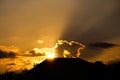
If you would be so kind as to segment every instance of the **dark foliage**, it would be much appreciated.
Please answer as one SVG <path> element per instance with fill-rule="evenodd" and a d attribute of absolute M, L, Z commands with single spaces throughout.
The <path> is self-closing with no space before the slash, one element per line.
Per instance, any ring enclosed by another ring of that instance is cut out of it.
<path fill-rule="evenodd" d="M 22 73 L 19 74 L 9 73 L 4 74 L 0 75 L 0 80 L 66 80 L 64 79 L 69 80 L 69 79 L 76 80 L 110 80 L 108 79 L 113 80 L 120 80 L 119 74 L 120 72 L 120 62 L 108 65 L 104 65 L 103 63 L 98 61 L 94 63 L 91 63 L 78 58 L 57 58 L 53 60 L 50 60 L 48 59 L 43 62 L 42 63 L 37 65 L 32 69 L 28 71 L 27 70 L 22 72 Z"/>

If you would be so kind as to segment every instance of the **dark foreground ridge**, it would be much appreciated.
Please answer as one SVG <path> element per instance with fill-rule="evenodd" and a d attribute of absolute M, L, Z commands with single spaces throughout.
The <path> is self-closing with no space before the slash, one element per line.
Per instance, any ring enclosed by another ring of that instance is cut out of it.
<path fill-rule="evenodd" d="M 5 74 L 0 76 L 0 80 L 66 80 L 64 79 L 69 80 L 69 79 L 72 80 L 106 80 L 104 79 L 109 80 L 107 79 L 114 80 L 120 80 L 120 63 L 116 63 L 111 65 L 105 65 L 102 63 L 98 61 L 94 63 L 91 63 L 81 59 L 77 58 L 57 58 L 52 60 L 48 59 L 41 63 L 37 65 L 32 69 L 28 71 L 25 71 L 19 74 L 7 73 Z"/>

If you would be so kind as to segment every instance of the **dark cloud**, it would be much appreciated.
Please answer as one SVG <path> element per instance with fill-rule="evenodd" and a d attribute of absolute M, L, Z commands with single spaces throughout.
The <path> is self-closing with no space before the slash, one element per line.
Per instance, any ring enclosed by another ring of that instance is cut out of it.
<path fill-rule="evenodd" d="M 89 44 L 90 47 L 94 47 L 101 48 L 111 48 L 119 45 L 111 43 L 103 42 L 95 42 L 97 43 L 93 43 Z"/>
<path fill-rule="evenodd" d="M 23 55 L 25 56 L 29 56 L 33 57 L 42 56 L 44 57 L 52 53 L 53 53 L 53 49 L 51 48 L 32 48 L 34 49 L 26 50 Z"/>
<path fill-rule="evenodd" d="M 14 52 L 7 52 L 0 50 L 0 58 L 14 58 L 16 56 Z"/>
<path fill-rule="evenodd" d="M 70 57 L 74 58 L 78 58 L 80 55 L 80 50 L 86 48 L 84 47 L 86 46 L 81 43 L 73 41 L 59 40 L 58 39 L 58 43 L 57 41 L 55 48 L 54 46 L 54 51 L 57 57 L 68 57 L 72 58 Z"/>
<path fill-rule="evenodd" d="M 103 59 L 101 60 L 106 61 L 104 60 L 108 61 L 109 61 L 109 60 L 110 59 L 114 59 L 113 60 L 118 58 L 119 56 L 119 50 L 118 50 L 120 46 L 118 45 L 120 44 L 116 44 L 108 42 L 95 42 L 97 43 L 86 44 L 86 48 L 85 49 L 81 51 L 81 58 L 85 59 L 89 61 L 94 61 Z M 108 60 L 106 60 L 106 58 L 105 57 L 109 57 L 109 59 L 108 58 L 107 58 Z"/>
<path fill-rule="evenodd" d="M 47 55 L 43 52 L 36 52 L 35 50 L 32 50 L 28 51 L 29 55 L 27 56 L 44 56 Z"/>

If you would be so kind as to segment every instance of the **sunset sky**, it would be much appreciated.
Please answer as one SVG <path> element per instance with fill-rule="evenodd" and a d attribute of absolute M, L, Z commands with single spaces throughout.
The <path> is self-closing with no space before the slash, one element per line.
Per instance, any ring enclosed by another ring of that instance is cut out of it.
<path fill-rule="evenodd" d="M 19 66 L 19 69 L 23 69 L 24 64 L 29 66 L 28 70 L 30 67 L 31 69 L 31 64 L 38 63 L 34 61 L 36 60 L 35 55 L 32 57 L 33 54 L 29 54 L 30 57 L 26 57 L 25 52 L 24 51 L 37 49 L 41 51 L 45 50 L 49 51 L 50 49 L 51 48 L 55 46 L 56 42 L 60 39 L 60 40 L 75 41 L 82 43 L 87 46 L 85 50 L 81 52 L 81 58 L 82 58 L 89 61 L 95 61 L 99 60 L 105 62 L 118 60 L 120 57 L 120 47 L 118 46 L 107 48 L 94 48 L 88 45 L 90 44 L 98 42 L 103 42 L 110 43 L 118 45 L 120 45 L 120 0 L 0 0 L 0 50 L 7 52 L 13 51 L 18 57 L 13 58 L 13 57 L 9 59 L 0 54 L 0 72 L 8 71 L 13 70 L 13 66 Z M 25 58 L 25 56 L 27 60 L 31 59 L 27 62 L 26 61 L 22 59 Z M 42 61 L 40 60 L 37 58 L 38 61 Z M 21 58 L 23 61 L 24 62 L 21 62 Z M 6 69 L 1 69 L 4 68 Z"/>

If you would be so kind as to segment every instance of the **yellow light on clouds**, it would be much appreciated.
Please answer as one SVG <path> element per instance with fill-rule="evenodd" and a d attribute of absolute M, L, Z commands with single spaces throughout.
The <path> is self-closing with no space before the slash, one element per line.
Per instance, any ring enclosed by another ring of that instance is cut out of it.
<path fill-rule="evenodd" d="M 55 58 L 55 54 L 53 53 L 49 54 L 48 53 L 47 58 Z"/>

